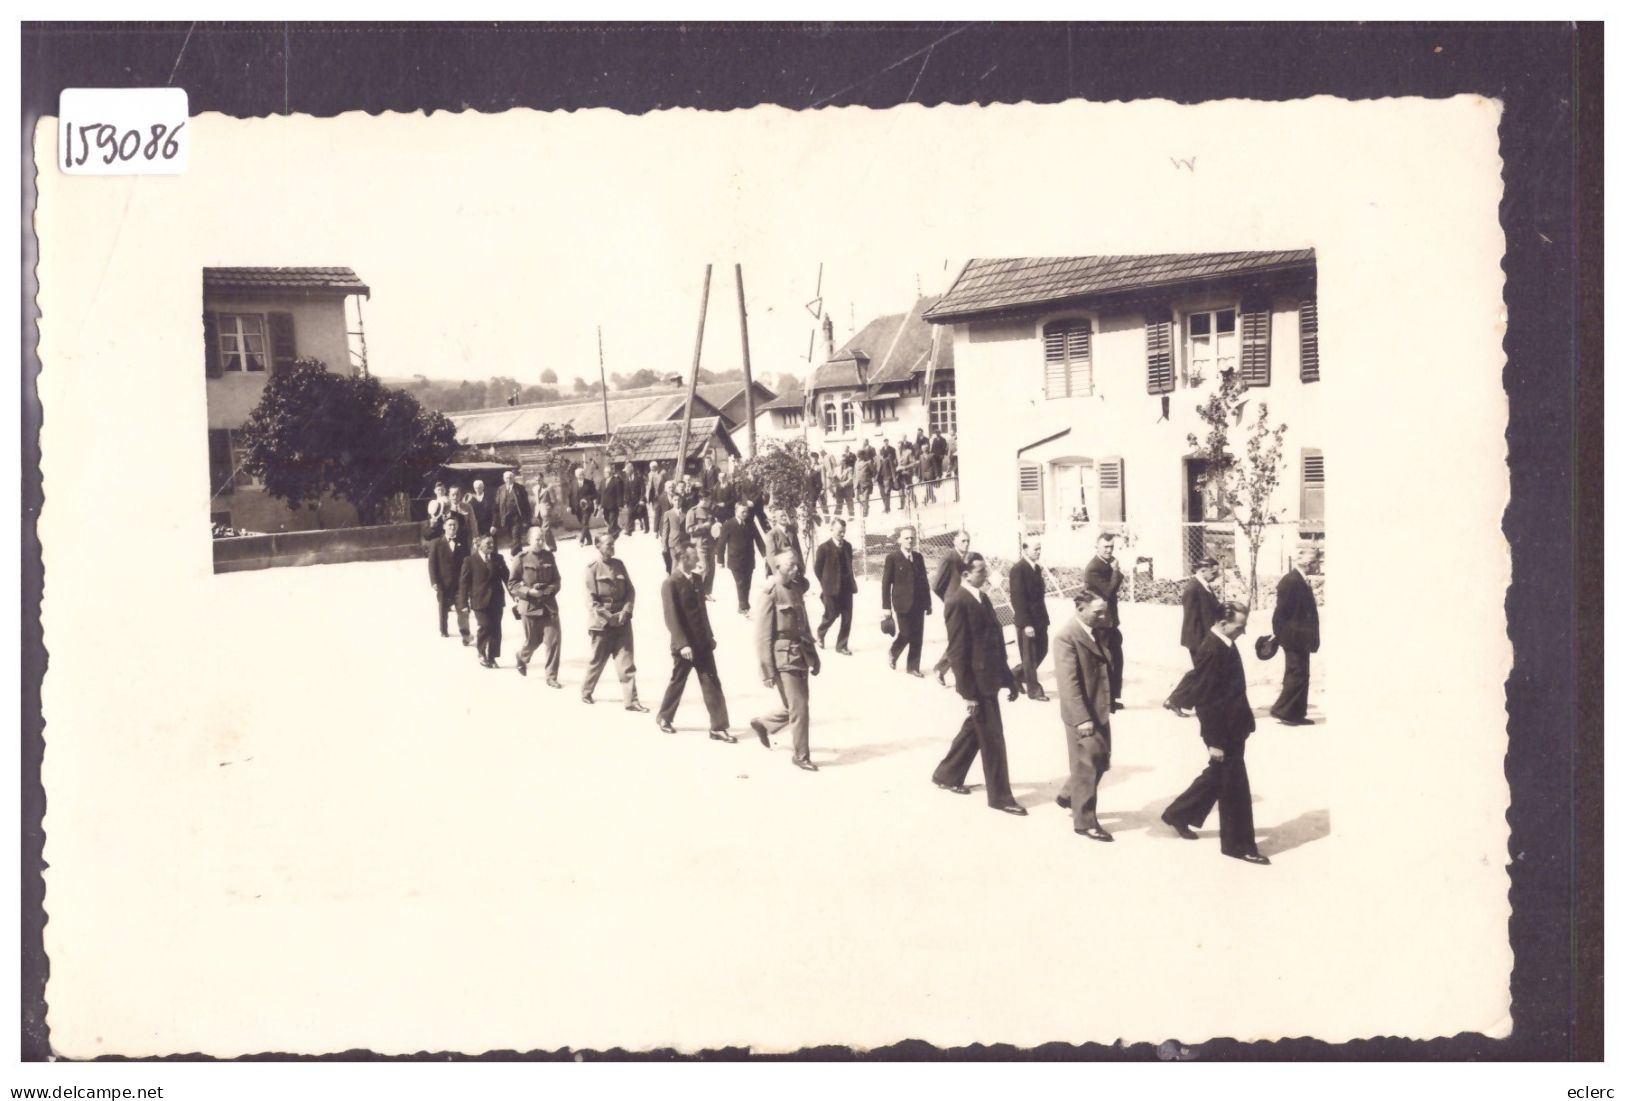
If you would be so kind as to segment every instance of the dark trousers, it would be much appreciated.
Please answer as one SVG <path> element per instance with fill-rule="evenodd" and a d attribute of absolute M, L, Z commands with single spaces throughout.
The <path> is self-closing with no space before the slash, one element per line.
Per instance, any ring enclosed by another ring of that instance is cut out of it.
<path fill-rule="evenodd" d="M 541 649 L 543 666 L 548 680 L 555 682 L 558 678 L 560 659 L 560 633 L 558 621 L 555 617 L 536 615 L 521 616 L 526 641 L 516 656 L 517 665 L 522 668 L 526 667 L 536 650 Z"/>
<path fill-rule="evenodd" d="M 591 510 L 577 510 L 576 515 L 580 528 L 579 541 L 581 545 L 591 545 L 593 541 L 590 530 L 592 515 Z"/>
<path fill-rule="evenodd" d="M 822 642 L 829 628 L 838 618 L 840 622 L 837 643 L 837 648 L 845 648 L 848 644 L 853 614 L 853 595 L 850 591 L 834 595 L 822 594 L 824 613 L 817 630 L 817 638 Z"/>
<path fill-rule="evenodd" d="M 889 483 L 878 483 L 879 494 L 884 514 L 889 514 L 891 510 L 891 502 L 892 488 Z"/>
<path fill-rule="evenodd" d="M 671 573 L 673 566 L 673 559 L 669 548 L 662 546 L 662 556 L 665 570 L 668 575 Z"/>
<path fill-rule="evenodd" d="M 919 671 L 922 646 L 925 609 L 921 606 L 907 613 L 895 612 L 894 616 L 897 630 L 897 635 L 889 650 L 890 657 L 894 662 L 907 649 L 907 669 L 911 671 Z"/>
<path fill-rule="evenodd" d="M 1194 646 L 1185 646 L 1190 656 L 1192 666 L 1194 669 L 1197 659 L 1198 647 Z"/>
<path fill-rule="evenodd" d="M 473 613 L 476 621 L 476 646 L 479 656 L 484 660 L 496 661 L 501 651 L 501 624 L 503 608 L 498 606 L 490 610 L 475 609 Z"/>
<path fill-rule="evenodd" d="M 715 548 L 710 546 L 700 546 L 699 551 L 700 564 L 702 571 L 702 591 L 706 597 L 710 597 L 713 592 L 716 571 Z"/>
<path fill-rule="evenodd" d="M 1271 714 L 1278 718 L 1297 720 L 1306 716 L 1310 669 L 1310 655 L 1308 651 L 1301 650 L 1283 649 L 1285 667 L 1280 695 L 1270 709 Z"/>
<path fill-rule="evenodd" d="M 727 706 L 715 665 L 713 652 L 694 651 L 694 659 L 690 661 L 677 652 L 673 652 L 673 671 L 656 716 L 669 723 L 675 715 L 692 669 L 699 682 L 704 702 L 708 711 L 711 730 L 725 730 L 730 726 Z"/>
<path fill-rule="evenodd" d="M 580 693 L 585 697 L 591 696 L 608 661 L 614 657 L 619 679 L 622 685 L 624 702 L 630 704 L 638 701 L 635 679 L 635 663 L 632 630 L 630 626 L 622 625 L 589 632 L 591 649 L 588 666 Z"/>
<path fill-rule="evenodd" d="M 776 679 L 781 705 L 755 719 L 771 734 L 788 726 L 792 734 L 794 759 L 800 761 L 810 760 L 808 672 L 778 670 Z"/>
<path fill-rule="evenodd" d="M 1109 679 L 1113 701 L 1117 703 L 1121 699 L 1123 680 L 1123 638 L 1121 630 L 1116 627 L 1104 627 L 1099 630 L 1098 639 L 1106 648 L 1110 664 Z"/>
<path fill-rule="evenodd" d="M 988 802 L 993 807 L 1012 805 L 1016 802 L 1010 789 L 1006 751 L 998 699 L 995 695 L 978 698 L 976 713 L 967 717 L 946 754 L 933 773 L 933 782 L 950 786 L 963 784 L 971 764 L 980 752 Z"/>
<path fill-rule="evenodd" d="M 749 567 L 742 568 L 729 566 L 735 581 L 739 610 L 742 614 L 750 611 L 750 587 L 753 570 Z"/>
<path fill-rule="evenodd" d="M 1256 852 L 1250 788 L 1244 757 L 1245 739 L 1237 739 L 1224 747 L 1226 757 L 1221 761 L 1210 760 L 1207 766 L 1184 792 L 1170 804 L 1164 814 L 1169 820 L 1200 828 L 1216 803 L 1219 811 L 1221 849 L 1227 856 Z"/>
<path fill-rule="evenodd" d="M 438 625 L 441 635 L 448 635 L 448 614 L 455 607 L 457 622 L 461 636 L 465 640 L 470 637 L 469 614 L 466 608 L 455 606 L 454 590 L 447 588 L 435 588 L 438 613 Z"/>
<path fill-rule="evenodd" d="M 951 669 L 949 658 L 949 650 L 946 645 L 941 656 L 934 666 L 934 674 L 940 678 Z"/>
<path fill-rule="evenodd" d="M 1019 663 L 1012 672 L 1015 679 L 1023 686 L 1030 697 L 1041 694 L 1042 690 L 1037 671 L 1047 655 L 1049 645 L 1046 629 L 1034 626 L 1034 637 L 1028 638 L 1023 628 L 1017 627 L 1015 631 L 1018 649 Z"/>
<path fill-rule="evenodd" d="M 1110 768 L 1110 727 L 1085 735 L 1075 726 L 1067 727 L 1067 748 L 1069 763 L 1069 778 L 1061 794 L 1070 803 L 1075 829 L 1099 828 L 1096 812 L 1097 790 L 1100 777 Z"/>

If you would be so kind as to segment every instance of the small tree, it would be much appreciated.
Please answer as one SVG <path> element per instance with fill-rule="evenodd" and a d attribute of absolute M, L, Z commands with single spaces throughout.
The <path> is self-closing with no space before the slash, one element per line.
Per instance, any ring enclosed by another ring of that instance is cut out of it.
<path fill-rule="evenodd" d="M 383 386 L 377 378 L 330 374 L 321 360 L 298 359 L 291 369 L 272 375 L 241 433 L 245 453 L 244 470 L 262 480 L 267 493 L 294 507 L 317 502 L 325 492 L 352 502 L 364 523 L 378 523 L 390 496 L 419 491 L 425 477 L 455 450 L 456 428 L 443 414 L 425 409 L 410 393 Z"/>
<path fill-rule="evenodd" d="M 573 463 L 573 455 L 566 454 L 578 446 L 578 438 L 571 422 L 567 421 L 562 424 L 544 423 L 539 427 L 535 437 L 542 454 L 538 465 L 544 481 L 550 483 L 563 480 L 565 474 Z"/>
<path fill-rule="evenodd" d="M 740 464 L 738 468 L 738 476 L 757 492 L 767 494 L 768 501 L 792 512 L 801 504 L 808 503 L 808 477 L 814 466 L 805 441 L 768 440 L 761 448 L 756 456 Z"/>
<path fill-rule="evenodd" d="M 1256 605 L 1258 592 L 1257 564 L 1264 531 L 1279 518 L 1270 505 L 1279 482 L 1282 441 L 1288 425 L 1271 426 L 1267 402 L 1258 401 L 1250 425 L 1246 427 L 1244 455 L 1237 457 L 1231 449 L 1231 430 L 1241 430 L 1249 402 L 1246 383 L 1233 370 L 1221 372 L 1216 389 L 1195 409 L 1206 430 L 1200 439 L 1194 432 L 1186 437 L 1196 456 L 1206 463 L 1199 485 L 1204 493 L 1211 493 L 1236 524 L 1247 543 L 1249 558 L 1249 605 Z"/>

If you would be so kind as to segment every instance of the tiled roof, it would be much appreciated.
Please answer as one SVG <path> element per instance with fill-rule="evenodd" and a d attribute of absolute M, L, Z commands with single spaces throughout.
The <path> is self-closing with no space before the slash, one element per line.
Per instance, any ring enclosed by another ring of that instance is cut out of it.
<path fill-rule="evenodd" d="M 939 323 L 1115 292 L 1202 281 L 1226 276 L 1296 269 L 1314 269 L 1314 249 L 1285 251 L 1111 256 L 976 259 L 969 262 L 947 294 L 926 313 L 927 320 Z"/>
<path fill-rule="evenodd" d="M 231 267 L 227 268 L 203 268 L 204 293 L 235 292 L 295 292 L 300 293 L 336 291 L 370 296 L 370 289 L 349 267 Z"/>
<path fill-rule="evenodd" d="M 604 401 L 595 395 L 571 401 L 455 412 L 447 414 L 457 428 L 457 443 L 466 446 L 527 442 L 535 439 L 542 425 L 571 423 L 578 436 L 596 439 L 604 436 Z M 680 414 L 685 398 L 684 391 L 642 389 L 623 392 L 610 392 L 607 402 L 610 434 L 624 424 L 665 420 Z M 697 395 L 694 411 L 707 417 L 716 417 L 719 411 Z"/>
<path fill-rule="evenodd" d="M 661 421 L 653 423 L 635 423 L 623 425 L 615 431 L 611 439 L 614 460 L 618 462 L 632 461 L 675 460 L 681 441 L 681 421 Z M 723 430 L 721 417 L 709 416 L 691 421 L 688 458 L 698 455 L 712 443 L 713 438 L 720 440 L 730 453 L 737 455 L 738 451 L 727 432 Z"/>
<path fill-rule="evenodd" d="M 933 327 L 923 318 L 937 300 L 928 296 L 918 300 L 907 314 L 893 314 L 874 319 L 844 344 L 834 356 L 815 371 L 812 384 L 814 391 L 862 387 L 865 381 L 872 387 L 905 381 L 915 374 L 924 372 L 929 364 L 933 339 Z M 938 370 L 952 370 L 952 340 L 938 339 L 937 344 Z M 864 369 L 864 377 L 859 374 L 860 362 Z"/>
<path fill-rule="evenodd" d="M 805 394 L 801 387 L 797 386 L 782 392 L 773 399 L 757 407 L 758 412 L 768 410 L 788 408 L 802 408 L 805 403 Z"/>

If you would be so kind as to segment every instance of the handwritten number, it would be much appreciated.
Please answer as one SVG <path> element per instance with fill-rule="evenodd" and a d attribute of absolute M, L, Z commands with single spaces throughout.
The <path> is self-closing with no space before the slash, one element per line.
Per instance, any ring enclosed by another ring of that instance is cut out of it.
<path fill-rule="evenodd" d="M 171 131 L 169 137 L 163 144 L 162 156 L 167 160 L 175 157 L 178 152 L 178 134 L 185 124 L 184 120 Z"/>
<path fill-rule="evenodd" d="M 86 164 L 91 156 L 92 145 L 102 153 L 102 164 L 111 165 L 116 161 L 129 161 L 139 156 L 150 162 L 157 159 L 172 160 L 179 154 L 178 134 L 185 125 L 184 121 L 172 129 L 165 124 L 152 124 L 146 141 L 138 127 L 120 133 L 115 125 L 103 123 L 80 124 L 76 127 L 80 147 L 76 157 L 74 150 L 75 124 L 67 122 L 64 156 L 65 168 Z"/>

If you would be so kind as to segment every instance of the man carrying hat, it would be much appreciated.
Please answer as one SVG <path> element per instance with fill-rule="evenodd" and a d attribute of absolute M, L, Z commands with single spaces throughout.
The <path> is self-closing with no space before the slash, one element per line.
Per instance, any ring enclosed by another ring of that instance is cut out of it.
<path fill-rule="evenodd" d="M 1186 583 L 1182 594 L 1183 618 L 1180 642 L 1188 651 L 1194 666 L 1198 649 L 1222 611 L 1219 601 L 1212 588 L 1219 575 L 1218 561 L 1205 555 L 1195 563 L 1195 573 Z"/>

